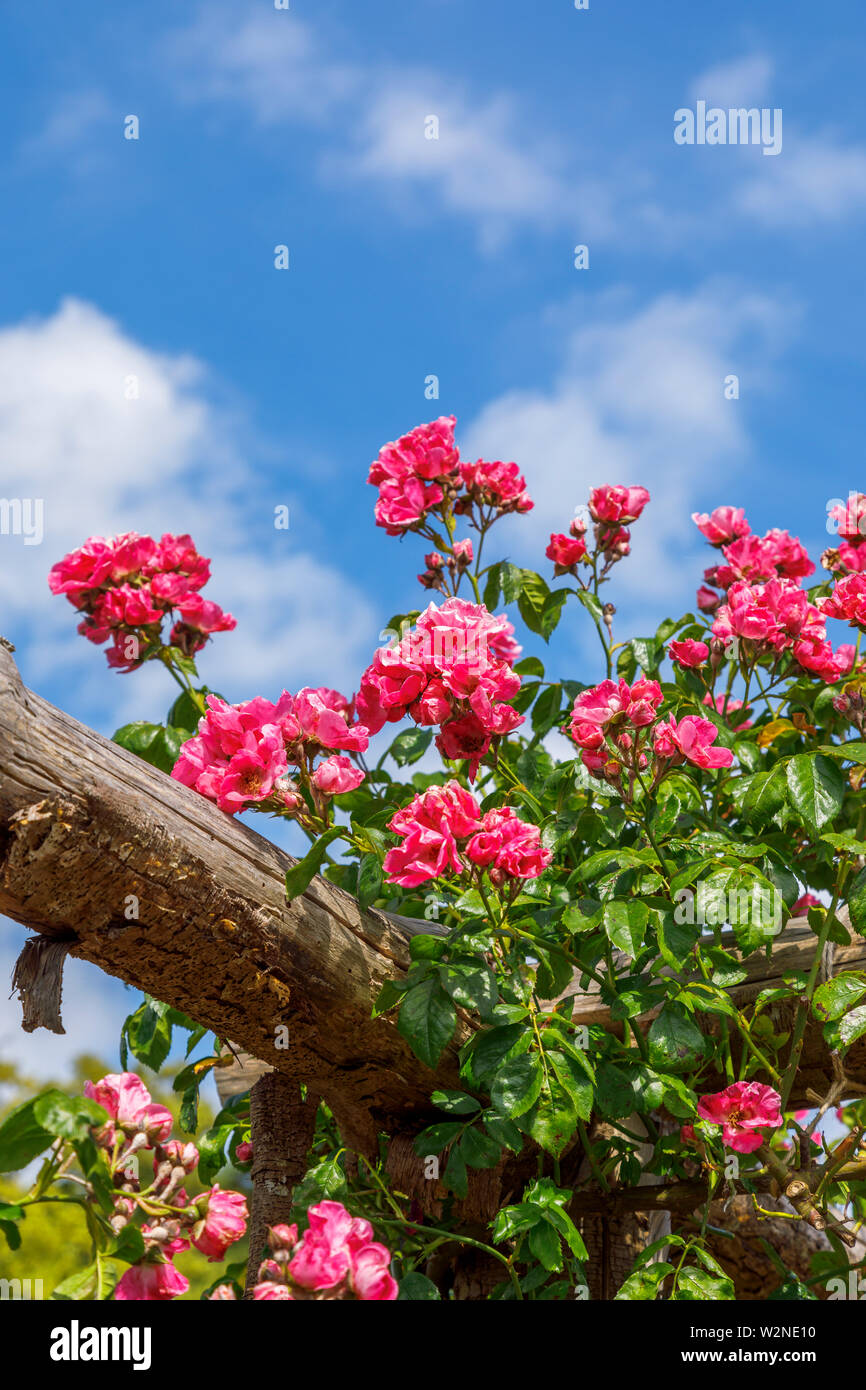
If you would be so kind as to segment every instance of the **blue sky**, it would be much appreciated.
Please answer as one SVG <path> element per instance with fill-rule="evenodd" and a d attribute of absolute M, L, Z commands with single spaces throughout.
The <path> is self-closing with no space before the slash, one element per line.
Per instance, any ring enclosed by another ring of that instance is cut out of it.
<path fill-rule="evenodd" d="M 98 651 L 75 636 L 72 610 L 48 594 L 44 577 L 53 560 L 94 532 L 189 530 L 214 562 L 209 594 L 238 616 L 238 632 L 217 639 L 200 664 L 205 678 L 235 700 L 314 682 L 353 688 L 389 615 L 419 605 L 420 545 L 375 530 L 366 470 L 379 445 L 434 414 L 455 412 L 464 454 L 517 460 L 538 505 L 531 515 L 502 524 L 502 545 L 514 559 L 549 572 L 542 550 L 596 482 L 645 483 L 653 496 L 613 588 L 623 637 L 690 606 L 707 555 L 688 515 L 727 502 L 744 505 L 755 529 L 786 526 L 820 555 L 828 501 L 858 487 L 865 421 L 862 244 L 866 215 L 866 116 L 862 96 L 866 30 L 862 5 L 781 0 L 685 8 L 641 3 L 493 0 L 293 0 L 287 12 L 264 0 L 140 3 L 6 7 L 0 45 L 4 216 L 0 224 L 0 495 L 44 498 L 46 536 L 40 547 L 0 535 L 0 630 L 16 642 L 27 683 L 106 733 L 131 717 L 159 717 L 168 697 L 158 672 L 109 676 Z M 782 108 L 784 148 L 676 146 L 673 112 L 697 103 Z M 112 1044 L 120 990 L 75 966 L 68 1007 Z M 554 650 L 561 675 L 597 676 L 584 618 L 570 612 Z M 0 1026 L 0 1044 L 53 1066 L 75 1037 L 21 1046 L 10 1004 Z M 290 532 L 274 531 L 273 508 L 291 506 Z M 274 246 L 289 246 L 290 270 L 274 269 Z M 589 270 L 573 268 L 575 244 L 589 246 Z M 440 400 L 424 400 L 427 374 L 440 377 Z M 727 374 L 740 376 L 739 400 L 724 399 Z M 438 116 L 439 140 L 424 140 L 424 119 Z M 139 139 L 123 138 L 127 116 L 138 117 Z M 23 933 L 5 926 L 10 958 Z M 128 376 L 138 378 L 138 399 L 125 399 Z"/>

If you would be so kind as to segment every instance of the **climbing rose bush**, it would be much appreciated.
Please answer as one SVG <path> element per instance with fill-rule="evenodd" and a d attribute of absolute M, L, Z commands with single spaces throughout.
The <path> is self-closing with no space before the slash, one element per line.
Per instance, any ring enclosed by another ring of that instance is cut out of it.
<path fill-rule="evenodd" d="M 53 568 L 50 583 L 81 611 L 84 636 L 113 643 L 108 660 L 122 670 L 157 658 L 181 688 L 164 724 L 125 725 L 114 738 L 230 814 L 254 810 L 294 819 L 313 844 L 287 874 L 287 896 L 300 895 L 318 871 L 371 907 L 417 922 L 406 968 L 384 983 L 374 1009 L 431 1071 L 430 1099 L 397 1182 L 384 1156 L 348 1155 L 336 1118 L 322 1102 L 307 1173 L 295 1191 L 292 1222 L 272 1228 L 266 1249 L 251 1252 L 257 1301 L 436 1299 L 449 1296 L 463 1258 L 488 1261 L 493 1300 L 567 1300 L 598 1289 L 575 1198 L 612 1205 L 640 1183 L 704 1190 L 691 1222 L 637 1260 L 617 1299 L 733 1299 L 707 1204 L 745 1196 L 761 1220 L 763 1193 L 792 1192 L 789 1218 L 829 1232 L 837 1260 L 866 1216 L 866 1103 L 845 1072 L 851 1048 L 866 1038 L 866 975 L 837 954 L 866 930 L 866 660 L 866 494 L 827 508 L 836 542 L 815 563 L 798 538 L 779 526 L 755 533 L 743 508 L 724 500 L 691 520 L 714 554 L 697 581 L 696 608 L 640 636 L 620 629 L 616 577 L 652 523 L 653 500 L 638 480 L 605 482 L 569 499 L 533 570 L 497 556 L 490 535 L 507 515 L 519 527 L 534 504 L 518 462 L 462 458 L 454 416 L 440 416 L 382 446 L 369 470 L 375 526 L 418 551 L 414 567 L 428 607 L 395 615 L 346 696 L 325 686 L 258 694 L 235 706 L 204 686 L 193 660 L 209 636 L 234 622 L 200 598 L 209 571 L 189 537 L 91 539 Z M 102 1119 L 89 1118 L 96 1147 L 159 1144 L 158 1201 L 120 1283 L 136 1297 L 172 1297 L 180 1278 L 172 1259 L 188 1241 L 218 1260 L 240 1228 L 243 1201 L 214 1181 L 226 1161 L 245 1168 L 254 1152 L 246 1101 L 223 1111 L 201 1143 L 208 1192 L 190 1203 L 180 1193 L 193 1147 L 165 1137 L 166 1118 L 132 1082 L 102 1079 Z M 792 946 L 785 975 L 757 994 L 740 988 L 779 940 Z M 146 1000 L 124 1034 L 143 1056 L 166 1008 Z M 825 1048 L 828 1093 L 805 1092 L 801 1064 Z M 820 1288 L 827 1264 L 778 1276 L 800 1298 Z M 130 1219 L 137 1200 L 116 1166 L 117 1218 Z M 221 1276 L 207 1297 L 235 1301 L 242 1283 Z M 585 990 L 599 1006 L 589 1027 L 572 1010 Z M 479 1201 L 492 1200 L 485 1239 L 479 1238 Z M 193 1103 L 199 1076 L 184 1074 L 185 1108 Z M 584 651 L 577 672 L 559 669 L 572 650 Z M 449 1087 L 433 1089 L 446 1056 Z M 580 644 L 595 631 L 595 658 Z"/>

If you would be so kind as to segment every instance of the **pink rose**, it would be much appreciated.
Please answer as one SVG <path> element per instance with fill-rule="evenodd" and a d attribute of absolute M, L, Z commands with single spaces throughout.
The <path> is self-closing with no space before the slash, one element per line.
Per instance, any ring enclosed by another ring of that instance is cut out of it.
<path fill-rule="evenodd" d="M 679 641 L 672 641 L 668 647 L 668 653 L 672 659 L 685 668 L 693 668 L 703 665 L 709 657 L 709 647 L 705 643 L 689 639 Z"/>
<path fill-rule="evenodd" d="M 339 795 L 354 790 L 364 781 L 364 773 L 346 757 L 341 755 L 332 755 L 318 765 L 312 775 L 313 784 L 328 796 Z"/>
<path fill-rule="evenodd" d="M 85 1082 L 84 1095 L 97 1102 L 126 1134 L 145 1133 L 148 1142 L 145 1147 L 161 1144 L 170 1134 L 173 1124 L 173 1117 L 165 1107 L 152 1102 L 150 1094 L 138 1076 L 134 1073 L 108 1074 L 96 1083 Z"/>
<path fill-rule="evenodd" d="M 750 1153 L 758 1149 L 768 1136 L 763 1131 L 780 1127 L 783 1122 L 780 1111 L 781 1097 L 772 1087 L 758 1082 L 736 1082 L 720 1092 L 702 1097 L 698 1103 L 698 1113 L 701 1119 L 720 1125 L 724 1144 L 735 1152 Z"/>
<path fill-rule="evenodd" d="M 572 537 L 561 534 L 551 534 L 549 544 L 545 552 L 546 557 L 554 562 L 556 574 L 568 572 L 586 553 L 586 544 L 582 537 Z"/>
<path fill-rule="evenodd" d="M 206 1207 L 202 1218 L 192 1229 L 192 1244 L 212 1262 L 222 1259 L 228 1247 L 244 1235 L 248 1216 L 246 1201 L 241 1193 L 221 1190 L 218 1185 L 214 1185 L 204 1199 L 198 1199 L 199 1203 L 206 1200 Z"/>
<path fill-rule="evenodd" d="M 626 525 L 639 518 L 650 497 L 646 488 L 637 486 L 607 485 L 591 489 L 588 508 L 594 521 L 620 525 Z"/>
<path fill-rule="evenodd" d="M 729 543 L 739 537 L 749 534 L 750 528 L 742 508 L 736 508 L 732 506 L 721 506 L 709 514 L 692 513 L 692 519 L 700 531 L 711 544 L 718 547 Z"/>
<path fill-rule="evenodd" d="M 169 1262 L 154 1262 L 147 1260 L 128 1268 L 121 1277 L 114 1291 L 114 1301 L 166 1301 L 180 1296 L 189 1290 L 189 1281 Z"/>
<path fill-rule="evenodd" d="M 728 767 L 733 763 L 733 752 L 722 747 L 716 748 L 711 747 L 718 735 L 718 730 L 712 722 L 695 716 L 686 716 L 678 722 L 671 715 L 667 722 L 657 726 L 653 735 L 654 749 L 661 758 L 682 757 L 695 765 L 705 769 Z"/>

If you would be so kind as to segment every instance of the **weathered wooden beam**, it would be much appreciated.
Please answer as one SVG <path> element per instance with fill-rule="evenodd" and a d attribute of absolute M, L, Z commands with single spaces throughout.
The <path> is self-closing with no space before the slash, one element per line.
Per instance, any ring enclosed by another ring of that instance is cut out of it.
<path fill-rule="evenodd" d="M 384 980 L 408 968 L 410 930 L 375 911 L 363 912 L 353 898 L 319 876 L 302 896 L 286 904 L 284 878 L 294 859 L 181 784 L 64 714 L 24 687 L 10 652 L 0 647 L 0 911 L 54 941 L 68 942 L 70 952 L 185 1012 L 284 1074 L 304 1082 L 332 1106 L 347 1143 L 370 1152 L 378 1130 L 398 1130 L 430 1109 L 429 1095 L 435 1084 L 457 1084 L 456 1051 L 448 1049 L 436 1076 L 415 1057 L 390 1018 L 371 1019 L 372 1005 Z M 284 1047 L 280 1024 L 288 1027 L 288 1047 Z"/>

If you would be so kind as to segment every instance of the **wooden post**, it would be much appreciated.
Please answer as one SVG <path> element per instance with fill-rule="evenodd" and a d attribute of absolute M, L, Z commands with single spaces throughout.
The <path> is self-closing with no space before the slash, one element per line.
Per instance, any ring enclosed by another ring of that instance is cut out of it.
<path fill-rule="evenodd" d="M 314 1137 L 318 1098 L 310 1095 L 304 1098 L 298 1083 L 277 1072 L 271 1072 L 259 1078 L 252 1087 L 250 1098 L 251 1139 L 253 1150 L 251 1173 L 253 1186 L 249 1227 L 249 1250 L 245 1298 L 251 1298 L 260 1263 L 265 1256 L 268 1227 L 290 1223 L 294 1188 L 306 1171 L 307 1156 Z"/>

